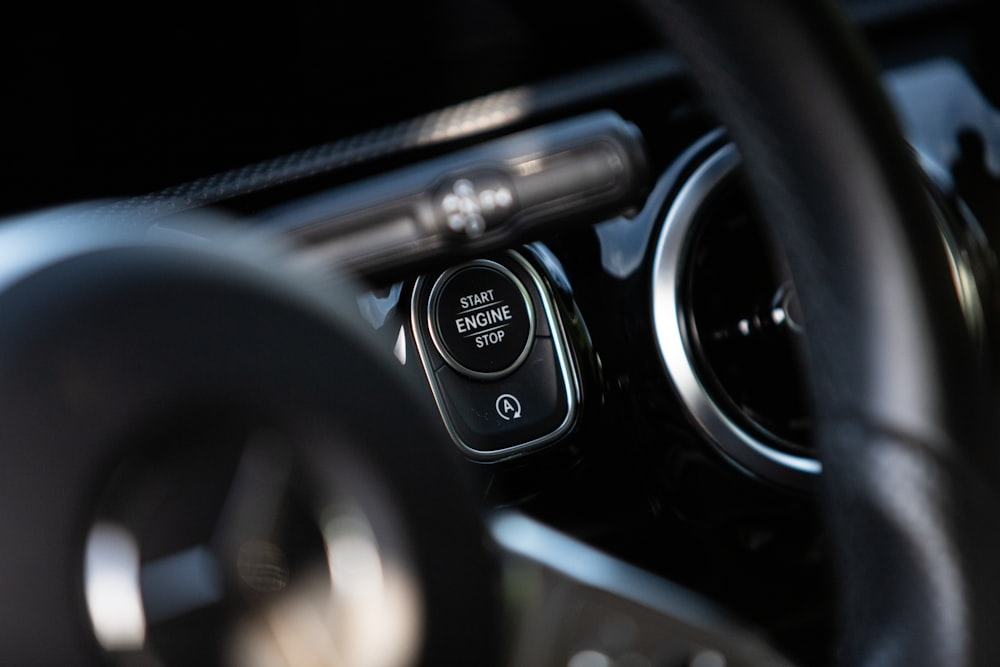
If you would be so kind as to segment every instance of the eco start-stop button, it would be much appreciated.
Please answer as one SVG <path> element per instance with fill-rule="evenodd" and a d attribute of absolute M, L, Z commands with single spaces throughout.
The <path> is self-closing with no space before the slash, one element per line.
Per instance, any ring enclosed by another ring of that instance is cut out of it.
<path fill-rule="evenodd" d="M 500 377 L 514 370 L 528 355 L 534 334 L 535 323 L 530 298 L 523 284 L 510 270 L 495 262 L 480 260 L 444 273 L 433 286 L 429 301 L 429 317 L 432 339 L 445 361 L 456 370 L 471 377 L 484 378 Z"/>

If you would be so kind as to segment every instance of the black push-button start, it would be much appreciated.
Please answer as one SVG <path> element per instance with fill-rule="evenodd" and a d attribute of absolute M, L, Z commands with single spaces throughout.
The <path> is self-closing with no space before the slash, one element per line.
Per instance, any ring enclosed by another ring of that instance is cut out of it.
<path fill-rule="evenodd" d="M 523 285 L 508 269 L 494 262 L 481 260 L 442 274 L 433 288 L 429 302 L 429 315 L 434 341 L 444 359 L 456 370 L 471 377 L 484 378 L 499 377 L 515 369 L 528 355 L 534 334 L 534 315 L 529 297 Z"/>

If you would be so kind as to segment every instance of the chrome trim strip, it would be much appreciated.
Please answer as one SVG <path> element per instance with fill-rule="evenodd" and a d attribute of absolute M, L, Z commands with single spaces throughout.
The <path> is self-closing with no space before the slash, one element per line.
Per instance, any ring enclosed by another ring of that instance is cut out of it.
<path fill-rule="evenodd" d="M 515 457 L 543 448 L 563 436 L 574 426 L 581 401 L 580 384 L 572 356 L 568 351 L 568 339 L 542 278 L 532 265 L 517 252 L 510 250 L 506 253 L 526 271 L 537 291 L 549 326 L 567 402 L 567 413 L 565 418 L 555 430 L 544 436 L 497 451 L 480 451 L 466 443 L 456 431 L 448 412 L 441 389 L 434 374 L 420 323 L 420 312 L 419 297 L 426 279 L 422 276 L 417 279 L 411 296 L 410 323 L 414 340 L 423 369 L 441 418 L 451 438 L 461 452 L 471 459 L 482 462 L 495 462 Z M 431 315 L 428 310 L 428 329 L 432 329 L 429 319 Z M 535 339 L 533 325 L 531 341 Z"/>
<path fill-rule="evenodd" d="M 140 558 L 139 547 L 132 533 L 122 526 L 115 523 L 100 521 L 92 527 L 87 537 L 84 562 L 84 586 L 85 600 L 94 632 L 99 644 L 107 651 L 136 651 L 142 649 L 146 641 L 147 625 L 140 582 Z"/>
<path fill-rule="evenodd" d="M 740 164 L 739 154 L 733 145 L 727 145 L 715 153 L 696 169 L 680 190 L 667 211 L 655 251 L 652 278 L 652 299 L 654 330 L 662 362 L 691 419 L 717 448 L 728 457 L 747 469 L 775 482 L 802 488 L 810 486 L 823 467 L 817 458 L 792 455 L 772 447 L 751 436 L 731 420 L 706 390 L 691 361 L 690 351 L 684 331 L 679 292 L 681 285 L 681 272 L 691 238 L 692 226 L 702 206 L 711 195 Z"/>
<path fill-rule="evenodd" d="M 791 667 L 792 663 L 773 648 L 762 635 L 706 597 L 655 574 L 611 556 L 523 514 L 507 510 L 487 516 L 487 527 L 501 554 L 510 623 L 510 666 L 573 664 L 565 659 L 586 648 L 611 658 L 624 650 L 618 641 L 592 629 L 610 624 L 629 628 L 630 640 L 626 645 L 632 655 L 725 656 L 723 664 L 745 667 Z M 648 657 L 636 664 L 650 664 Z"/>

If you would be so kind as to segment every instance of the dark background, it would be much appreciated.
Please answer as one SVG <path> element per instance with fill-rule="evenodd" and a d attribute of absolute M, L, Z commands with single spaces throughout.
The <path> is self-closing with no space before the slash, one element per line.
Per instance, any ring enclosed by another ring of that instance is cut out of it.
<path fill-rule="evenodd" d="M 12 55 L 6 59 L 2 205 L 4 212 L 75 199 L 138 194 L 328 141 L 483 94 L 651 46 L 650 36 L 636 33 L 637 22 L 617 4 L 437 1 L 428 3 L 340 2 L 284 2 L 267 8 L 247 3 L 228 11 L 193 3 L 152 4 L 130 13 L 74 9 L 69 13 L 10 20 Z"/>
<path fill-rule="evenodd" d="M 301 0 L 265 6 L 184 2 L 143 4 L 126 10 L 86 6 L 37 5 L 16 16 L 8 14 L 2 71 L 3 91 L 0 214 L 85 199 L 124 197 L 148 192 L 346 136 L 496 90 L 535 81 L 616 57 L 655 48 L 656 43 L 627 1 L 595 3 L 560 0 L 432 0 L 428 2 L 325 2 Z M 958 5 L 980 5 L 956 0 L 846 0 L 852 12 L 889 44 L 896 30 L 911 36 L 914 29 L 937 30 L 933 11 Z M 985 20 L 969 22 L 976 32 L 992 24 Z M 900 26 L 899 15 L 917 16 Z M 964 33 L 961 48 L 971 48 Z M 992 44 L 992 34 L 980 41 Z"/>

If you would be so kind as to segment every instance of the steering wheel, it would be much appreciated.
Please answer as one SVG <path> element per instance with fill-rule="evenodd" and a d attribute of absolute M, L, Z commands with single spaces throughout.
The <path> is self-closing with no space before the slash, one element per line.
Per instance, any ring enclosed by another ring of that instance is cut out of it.
<path fill-rule="evenodd" d="M 860 41 L 830 3 L 769 0 L 742 3 L 680 0 L 645 4 L 671 42 L 683 53 L 742 153 L 749 181 L 763 211 L 769 233 L 785 253 L 799 294 L 807 330 L 806 355 L 818 444 L 824 464 L 822 484 L 824 510 L 834 546 L 842 624 L 839 663 L 847 665 L 988 665 L 1000 660 L 1000 644 L 991 626 L 998 617 L 997 561 L 1000 520 L 994 388 L 978 361 L 962 321 L 928 202 L 918 182 L 914 165 Z"/>
<path fill-rule="evenodd" d="M 431 406 L 399 369 L 388 366 L 353 323 L 344 282 L 315 284 L 296 271 L 293 255 L 234 244 L 140 239 L 123 232 L 66 225 L 72 211 L 5 227 L 0 242 L 7 257 L 0 280 L 0 415 L 0 565 L 2 585 L 0 664 L 91 664 L 101 660 L 94 634 L 81 619 L 101 613 L 81 582 L 80 562 L 97 577 L 109 552 L 128 569 L 143 527 L 165 519 L 154 510 L 168 501 L 148 501 L 149 487 L 122 478 L 163 466 L 211 468 L 207 476 L 227 489 L 211 506 L 185 507 L 205 535 L 176 535 L 157 546 L 167 565 L 180 566 L 209 551 L 231 566 L 198 571 L 211 581 L 196 591 L 175 591 L 179 607 L 223 589 L 267 606 L 270 590 L 293 585 L 285 562 L 309 554 L 325 564 L 314 574 L 341 591 L 340 604 L 360 604 L 358 591 L 400 601 L 424 639 L 386 650 L 425 664 L 484 664 L 500 656 L 496 563 L 483 545 L 486 535 Z M 1000 665 L 1000 639 L 990 624 L 1000 616 L 1000 509 L 992 385 L 973 355 L 929 206 L 871 67 L 846 23 L 826 3 L 791 0 L 647 0 L 647 10 L 690 66 L 740 149 L 769 230 L 787 256 L 802 301 L 818 443 L 824 460 L 823 498 L 838 567 L 843 640 L 838 658 L 844 665 Z M 314 525 L 315 536 L 286 554 L 271 551 L 276 523 L 257 501 Z M 127 654 L 137 630 L 126 625 L 94 628 Z M 190 654 L 181 640 L 176 658 L 188 664 L 226 659 L 222 654 Z M 378 582 L 357 588 L 370 572 L 372 545 L 379 547 Z M 361 665 L 388 659 L 366 644 L 355 655 Z M 279 645 L 283 626 L 266 613 L 261 621 Z M 363 629 L 344 628 L 347 645 Z"/>

